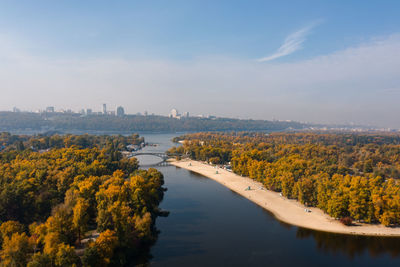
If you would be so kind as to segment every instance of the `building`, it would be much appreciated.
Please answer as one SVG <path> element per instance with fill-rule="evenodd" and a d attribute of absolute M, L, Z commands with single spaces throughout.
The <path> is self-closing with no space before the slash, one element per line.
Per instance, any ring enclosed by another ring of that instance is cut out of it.
<path fill-rule="evenodd" d="M 116 111 L 117 115 L 117 116 L 121 117 L 125 115 L 125 112 L 123 107 L 122 106 L 118 106 L 120 107 L 117 107 L 117 113 Z"/>
<path fill-rule="evenodd" d="M 92 115 L 92 109 L 86 109 L 86 115 Z"/>
<path fill-rule="evenodd" d="M 177 109 L 172 109 L 170 113 L 169 117 L 174 118 L 179 118 L 180 117 L 179 113 Z"/>
<path fill-rule="evenodd" d="M 107 115 L 107 108 L 106 104 L 103 104 L 103 114 L 106 115 Z"/>
<path fill-rule="evenodd" d="M 52 106 L 48 106 L 50 107 L 46 107 L 46 112 L 49 113 L 54 113 L 55 112 L 55 108 Z"/>
<path fill-rule="evenodd" d="M 184 118 L 189 118 L 189 112 L 184 112 L 183 115 Z"/>
<path fill-rule="evenodd" d="M 13 110 L 13 112 L 21 112 L 19 111 L 21 110 L 16 107 L 14 107 Z"/>

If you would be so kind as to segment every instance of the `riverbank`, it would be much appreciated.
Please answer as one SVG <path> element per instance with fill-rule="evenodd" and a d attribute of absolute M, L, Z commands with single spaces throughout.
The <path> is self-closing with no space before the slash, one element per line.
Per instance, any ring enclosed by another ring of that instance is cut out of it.
<path fill-rule="evenodd" d="M 400 237 L 400 227 L 392 228 L 381 225 L 373 225 L 357 223 L 352 226 L 345 226 L 338 221 L 332 218 L 321 210 L 317 208 L 307 208 L 296 200 L 291 200 L 281 196 L 279 193 L 268 190 L 262 187 L 262 184 L 246 177 L 242 177 L 226 170 L 220 168 L 216 168 L 212 166 L 198 161 L 190 160 L 182 160 L 180 161 L 170 161 L 172 165 L 195 172 L 214 180 L 269 211 L 279 220 L 292 225 L 315 230 L 335 233 L 356 235 L 379 236 L 396 236 Z M 251 190 L 246 190 L 249 186 Z M 310 213 L 305 210 L 308 209 Z"/>

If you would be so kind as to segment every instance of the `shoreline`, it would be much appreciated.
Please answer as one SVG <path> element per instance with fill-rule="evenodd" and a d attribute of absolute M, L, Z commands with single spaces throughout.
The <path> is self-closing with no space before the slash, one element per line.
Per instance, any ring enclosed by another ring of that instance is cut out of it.
<path fill-rule="evenodd" d="M 313 230 L 333 233 L 353 235 L 376 236 L 400 237 L 400 227 L 392 228 L 381 225 L 376 225 L 357 223 L 352 226 L 345 226 L 335 219 L 326 214 L 320 209 L 313 207 L 306 207 L 296 200 L 288 199 L 275 192 L 265 189 L 262 184 L 248 177 L 243 177 L 223 169 L 212 166 L 198 161 L 190 160 L 181 160 L 179 161 L 173 160 L 168 162 L 175 166 L 198 173 L 215 181 L 237 193 L 272 213 L 276 219 L 288 224 Z M 251 190 L 244 190 L 250 186 Z M 307 213 L 305 209 L 312 211 Z"/>

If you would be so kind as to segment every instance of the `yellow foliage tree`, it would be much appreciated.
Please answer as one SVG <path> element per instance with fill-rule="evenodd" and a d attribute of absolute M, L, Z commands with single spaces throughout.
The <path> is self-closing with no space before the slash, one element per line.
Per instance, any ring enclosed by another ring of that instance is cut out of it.
<path fill-rule="evenodd" d="M 14 233 L 11 238 L 5 237 L 2 248 L 1 255 L 1 266 L 8 266 L 25 267 L 29 258 L 29 255 L 32 251 L 32 247 L 29 241 L 28 236 L 24 233 Z"/>

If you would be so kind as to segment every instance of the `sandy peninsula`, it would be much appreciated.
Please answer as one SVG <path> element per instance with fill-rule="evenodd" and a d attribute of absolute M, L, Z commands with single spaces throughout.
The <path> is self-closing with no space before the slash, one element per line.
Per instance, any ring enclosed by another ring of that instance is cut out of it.
<path fill-rule="evenodd" d="M 305 228 L 322 231 L 336 233 L 357 235 L 380 236 L 400 236 L 400 227 L 395 228 L 391 228 L 380 225 L 371 225 L 358 223 L 353 226 L 345 226 L 322 211 L 317 208 L 307 208 L 309 212 L 306 211 L 306 207 L 296 200 L 290 200 L 282 196 L 278 193 L 263 188 L 262 184 L 246 177 L 242 177 L 226 170 L 209 165 L 198 161 L 188 160 L 182 160 L 180 161 L 170 161 L 171 164 L 200 174 L 214 180 L 246 198 L 269 211 L 279 220 L 289 224 Z M 250 186 L 250 190 L 245 190 L 249 188 Z"/>

